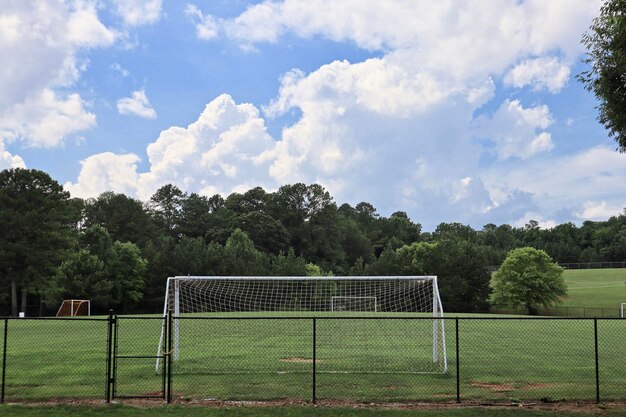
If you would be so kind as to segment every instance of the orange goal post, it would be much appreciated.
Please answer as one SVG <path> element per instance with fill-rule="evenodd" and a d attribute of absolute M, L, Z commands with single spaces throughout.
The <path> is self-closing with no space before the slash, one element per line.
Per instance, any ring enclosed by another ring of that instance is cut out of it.
<path fill-rule="evenodd" d="M 68 316 L 72 317 L 75 316 L 91 316 L 90 300 L 72 299 L 68 300 L 64 300 L 61 305 L 57 312 L 56 317 Z"/>

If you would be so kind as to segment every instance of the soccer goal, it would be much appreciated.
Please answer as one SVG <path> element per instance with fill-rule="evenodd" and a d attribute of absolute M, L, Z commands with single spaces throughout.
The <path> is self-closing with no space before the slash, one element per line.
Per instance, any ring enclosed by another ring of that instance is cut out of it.
<path fill-rule="evenodd" d="M 73 299 L 68 300 L 64 300 L 58 310 L 56 315 L 57 317 L 68 316 L 72 317 L 75 316 L 91 316 L 90 300 Z"/>
<path fill-rule="evenodd" d="M 624 311 L 624 309 L 626 305 L 626 303 L 621 303 L 620 308 L 620 316 L 621 318 L 625 318 Z"/>
<path fill-rule="evenodd" d="M 185 343 L 181 343 L 181 339 L 195 337 L 195 335 L 185 335 L 185 330 L 181 328 L 181 322 L 189 322 L 188 318 L 208 316 L 216 318 L 279 317 L 316 317 L 320 321 L 330 322 L 334 318 L 351 318 L 355 320 L 335 320 L 337 329 L 341 326 L 352 326 L 339 331 L 329 343 L 336 343 L 340 352 L 342 339 L 346 343 L 360 343 L 359 349 L 376 349 L 376 343 L 399 343 L 386 349 L 392 352 L 395 348 L 415 351 L 418 345 L 428 369 L 414 371 L 417 373 L 446 373 L 447 367 L 443 312 L 436 276 L 332 277 L 229 277 L 179 276 L 168 278 L 163 312 L 164 316 L 169 312 L 173 315 L 172 336 L 172 359 L 177 362 L 185 352 Z M 164 328 L 159 341 L 158 354 L 164 352 Z"/>

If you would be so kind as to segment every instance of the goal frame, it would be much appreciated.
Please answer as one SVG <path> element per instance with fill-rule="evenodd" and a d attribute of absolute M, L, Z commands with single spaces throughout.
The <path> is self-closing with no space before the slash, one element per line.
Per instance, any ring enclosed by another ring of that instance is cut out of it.
<path fill-rule="evenodd" d="M 433 362 L 438 362 L 439 358 L 438 343 L 441 343 L 443 360 L 443 373 L 447 373 L 448 369 L 445 335 L 445 325 L 443 309 L 438 287 L 437 276 L 319 276 L 315 277 L 309 276 L 186 276 L 167 277 L 163 313 L 164 321 L 170 313 L 173 321 L 171 330 L 173 341 L 171 356 L 174 361 L 178 361 L 180 356 L 179 341 L 180 330 L 178 319 L 181 313 L 180 298 L 180 284 L 182 280 L 247 281 L 326 281 L 330 282 L 337 281 L 396 281 L 401 280 L 432 281 L 432 297 L 433 334 Z M 165 327 L 161 331 L 157 353 L 157 358 L 165 351 L 164 347 Z M 314 312 L 308 313 L 304 311 L 301 317 L 315 317 Z M 170 295 L 173 295 L 173 311 L 169 309 Z M 159 358 L 156 362 L 156 372 L 160 371 Z M 440 330 L 442 340 L 437 339 Z M 173 294 L 169 292 L 173 286 Z M 355 297 L 343 297 L 347 298 L 357 298 Z M 376 318 L 375 314 L 372 318 Z M 332 312 L 332 300 L 331 305 Z"/>
<path fill-rule="evenodd" d="M 87 316 L 91 316 L 91 307 L 90 300 L 82 299 L 64 299 L 61 305 L 57 311 L 56 317 L 75 317 L 79 311 L 82 305 L 86 304 L 87 308 Z M 62 315 L 63 309 L 69 303 L 69 315 L 65 316 Z"/>
<path fill-rule="evenodd" d="M 625 314 L 625 309 L 626 303 L 621 303 L 620 306 L 620 316 L 621 318 L 625 318 L 624 312 Z"/>

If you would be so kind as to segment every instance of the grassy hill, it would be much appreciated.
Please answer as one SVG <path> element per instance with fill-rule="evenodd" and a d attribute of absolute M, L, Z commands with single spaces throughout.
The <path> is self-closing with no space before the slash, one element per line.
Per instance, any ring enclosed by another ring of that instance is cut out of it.
<path fill-rule="evenodd" d="M 565 270 L 564 277 L 568 287 L 568 298 L 564 301 L 563 306 L 583 307 L 592 307 L 613 308 L 618 309 L 621 303 L 626 303 L 626 269 L 590 269 L 586 270 Z"/>

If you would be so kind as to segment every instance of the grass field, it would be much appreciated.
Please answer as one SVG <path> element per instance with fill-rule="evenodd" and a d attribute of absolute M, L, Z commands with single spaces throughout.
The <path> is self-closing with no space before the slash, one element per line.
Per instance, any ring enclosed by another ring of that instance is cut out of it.
<path fill-rule="evenodd" d="M 530 319 L 485 320 L 485 316 L 464 314 L 459 320 L 459 377 L 461 399 L 465 401 L 522 401 L 595 400 L 595 352 L 593 320 Z M 231 315 L 229 319 L 202 320 L 187 318 L 180 320 L 180 360 L 174 363 L 173 389 L 174 399 L 267 400 L 284 399 L 311 400 L 313 385 L 313 323 L 311 319 L 247 320 Z M 316 395 L 319 400 L 349 399 L 356 401 L 454 401 L 456 397 L 456 355 L 455 320 L 449 314 L 445 320 L 448 369 L 443 373 L 433 373 L 433 320 L 415 319 L 411 320 L 385 319 L 334 320 L 322 315 L 316 321 Z M 9 401 L 68 398 L 105 398 L 107 320 L 101 318 L 93 320 L 10 320 L 7 330 L 6 397 Z M 116 392 L 118 396 L 161 395 L 164 375 L 155 372 L 155 359 L 162 323 L 161 318 L 129 316 L 119 318 L 117 329 Z M 626 269 L 602 270 L 569 270 L 565 272 L 570 294 L 564 305 L 615 308 L 626 299 Z M 600 391 L 603 400 L 626 400 L 626 389 L 622 381 L 626 371 L 626 320 L 599 320 L 598 325 L 599 369 Z M 4 331 L 4 323 L 0 321 L 0 336 Z"/>
<path fill-rule="evenodd" d="M 565 306 L 584 307 L 593 307 L 619 309 L 621 303 L 626 302 L 626 269 L 604 269 L 584 270 L 565 270 L 564 277 L 568 287 L 568 296 L 563 305 Z"/>
<path fill-rule="evenodd" d="M 563 399 L 593 401 L 595 397 L 595 358 L 593 321 L 535 319 L 487 320 L 474 316 L 459 319 L 460 394 L 464 401 L 557 401 Z M 311 319 L 223 320 L 181 319 L 181 353 L 173 374 L 174 399 L 219 399 L 258 400 L 288 399 L 309 400 L 312 394 L 312 323 Z M 449 369 L 445 374 L 418 374 L 432 358 L 432 320 L 337 320 L 318 318 L 316 337 L 316 393 L 319 400 L 348 399 L 359 401 L 455 401 L 456 391 L 455 320 L 446 318 L 446 339 Z M 11 320 L 8 327 L 6 393 L 8 401 L 59 398 L 104 398 L 107 321 L 46 320 Z M 121 356 L 117 361 L 117 395 L 158 395 L 162 388 L 162 375 L 155 373 L 155 359 L 140 356 L 155 356 L 161 327 L 161 319 L 132 317 L 119 320 L 117 355 Z M 598 321 L 601 394 L 604 400 L 626 398 L 623 376 L 626 372 L 626 320 Z"/>

